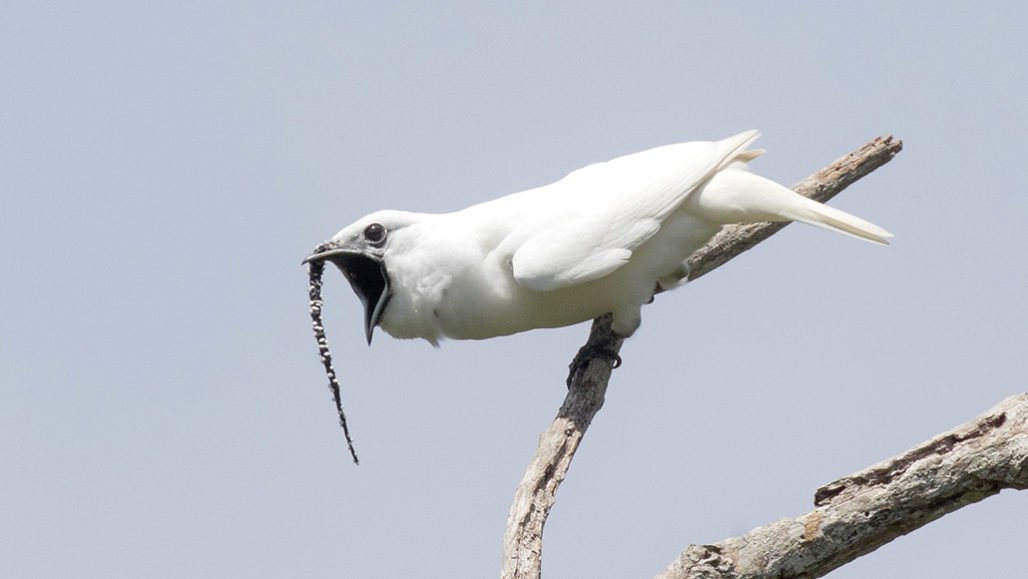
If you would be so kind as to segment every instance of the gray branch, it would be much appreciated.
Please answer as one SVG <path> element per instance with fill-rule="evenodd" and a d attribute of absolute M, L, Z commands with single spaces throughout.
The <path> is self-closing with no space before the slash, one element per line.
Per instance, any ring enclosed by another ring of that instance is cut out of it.
<path fill-rule="evenodd" d="M 974 420 L 942 434 L 902 454 L 820 488 L 815 492 L 815 509 L 800 517 L 784 519 L 753 530 L 741 537 L 730 538 L 713 545 L 690 545 L 657 579 L 817 578 L 899 537 L 960 508 L 979 501 L 1008 488 L 1022 490 L 1028 487 L 1028 392 L 1007 399 Z"/>
<path fill-rule="evenodd" d="M 612 360 L 599 357 L 590 361 L 583 371 L 578 372 L 556 417 L 550 427 L 540 435 L 539 445 L 516 491 L 504 534 L 501 579 L 535 579 L 540 578 L 543 528 L 550 509 L 555 502 L 557 490 L 565 478 L 575 453 L 593 418 L 602 406 L 611 372 Z M 820 201 L 827 201 L 852 183 L 891 160 L 902 148 L 902 142 L 888 136 L 874 139 L 859 149 L 839 159 L 794 187 L 797 192 Z M 742 226 L 729 226 L 689 259 L 691 281 L 720 266 L 775 233 L 788 224 L 753 224 Z M 594 321 L 587 343 L 615 353 L 620 350 L 623 340 L 611 332 L 609 314 Z"/>

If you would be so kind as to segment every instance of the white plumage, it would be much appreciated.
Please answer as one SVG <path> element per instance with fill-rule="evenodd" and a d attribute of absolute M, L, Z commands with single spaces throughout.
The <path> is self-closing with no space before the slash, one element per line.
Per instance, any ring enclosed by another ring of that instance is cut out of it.
<path fill-rule="evenodd" d="M 759 135 L 750 130 L 720 141 L 682 143 L 655 148 L 576 170 L 557 182 L 442 215 L 387 210 L 370 214 L 340 231 L 307 260 L 328 259 L 340 267 L 365 305 L 367 339 L 377 324 L 396 338 L 423 338 L 435 344 L 442 338 L 481 339 L 539 328 L 566 326 L 613 312 L 613 330 L 627 337 L 639 326 L 641 306 L 650 300 L 657 285 L 668 290 L 686 277 L 684 261 L 727 224 L 769 221 L 799 221 L 885 245 L 892 234 L 871 223 L 806 198 L 749 171 L 746 164 L 763 151 L 747 149 Z"/>

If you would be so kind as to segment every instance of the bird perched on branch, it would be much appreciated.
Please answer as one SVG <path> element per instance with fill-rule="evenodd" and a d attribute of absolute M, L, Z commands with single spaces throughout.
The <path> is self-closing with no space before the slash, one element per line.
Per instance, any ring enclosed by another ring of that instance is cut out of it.
<path fill-rule="evenodd" d="M 749 171 L 747 164 L 764 151 L 749 148 L 760 134 L 750 130 L 719 141 L 688 142 L 659 147 L 578 169 L 555 183 L 502 197 L 452 213 L 432 214 L 385 210 L 361 218 L 321 245 L 304 262 L 326 260 L 340 268 L 365 308 L 364 329 L 369 345 L 376 325 L 396 338 L 424 338 L 436 346 L 441 338 L 482 339 L 535 329 L 565 326 L 613 313 L 612 328 L 620 336 L 629 337 L 640 325 L 642 307 L 659 291 L 674 288 L 687 278 L 686 259 L 727 224 L 773 221 L 798 221 L 883 245 L 893 235 L 872 223 L 809 199 Z"/>

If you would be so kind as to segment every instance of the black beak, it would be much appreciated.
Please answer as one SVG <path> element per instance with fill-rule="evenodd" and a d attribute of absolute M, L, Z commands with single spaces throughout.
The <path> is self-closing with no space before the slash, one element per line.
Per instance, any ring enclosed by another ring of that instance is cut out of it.
<path fill-rule="evenodd" d="M 374 328 L 378 323 L 390 296 L 389 277 L 384 263 L 380 257 L 354 249 L 319 246 L 313 254 L 304 259 L 304 264 L 314 261 L 329 261 L 338 267 L 350 284 L 353 290 L 361 301 L 365 312 L 365 333 L 368 344 L 371 344 Z"/>

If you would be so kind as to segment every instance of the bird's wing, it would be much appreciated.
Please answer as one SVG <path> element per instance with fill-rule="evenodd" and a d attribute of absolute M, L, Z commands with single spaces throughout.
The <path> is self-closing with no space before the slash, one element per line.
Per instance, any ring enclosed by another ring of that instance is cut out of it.
<path fill-rule="evenodd" d="M 527 217 L 516 236 L 520 243 L 512 257 L 513 274 L 519 284 L 530 289 L 546 291 L 586 282 L 606 276 L 628 262 L 634 249 L 656 234 L 665 218 L 682 204 L 689 193 L 719 170 L 737 160 L 748 160 L 746 148 L 760 135 L 755 131 L 748 131 L 718 142 L 693 142 L 664 146 L 593 165 L 577 170 L 558 182 L 538 190 L 536 213 Z"/>

